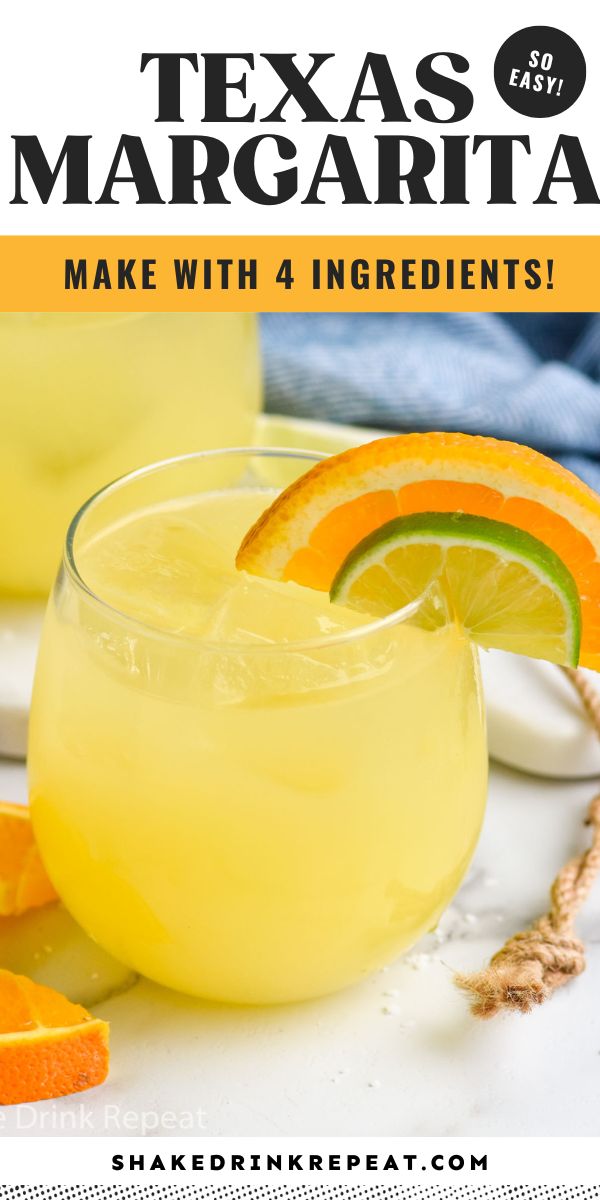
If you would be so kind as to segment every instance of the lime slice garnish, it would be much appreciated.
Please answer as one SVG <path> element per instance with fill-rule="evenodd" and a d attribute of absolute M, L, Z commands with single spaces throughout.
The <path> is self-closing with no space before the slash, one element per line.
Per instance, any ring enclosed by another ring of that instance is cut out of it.
<path fill-rule="evenodd" d="M 391 520 L 363 539 L 350 553 L 335 576 L 330 592 L 331 601 L 379 616 L 391 613 L 422 597 L 421 602 L 410 621 L 430 630 L 453 621 L 459 623 L 476 643 L 485 648 L 496 648 L 570 666 L 578 665 L 581 630 L 581 611 L 578 590 L 573 576 L 557 554 L 530 533 L 503 522 L 464 513 L 419 513 Z"/>

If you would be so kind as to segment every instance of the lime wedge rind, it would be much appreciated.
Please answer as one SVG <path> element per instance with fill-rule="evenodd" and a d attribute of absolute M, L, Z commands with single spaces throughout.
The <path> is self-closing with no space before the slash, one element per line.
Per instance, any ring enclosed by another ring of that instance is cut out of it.
<path fill-rule="evenodd" d="M 397 608 L 432 590 L 443 596 L 444 603 L 424 604 L 420 623 L 429 629 L 453 619 L 461 623 L 473 639 L 485 648 L 494 647 L 577 666 L 581 635 L 581 609 L 578 589 L 570 570 L 553 550 L 530 533 L 507 523 L 466 513 L 443 513 L 429 512 L 395 518 L 368 535 L 350 552 L 335 576 L 330 593 L 333 602 L 368 609 L 372 599 L 377 599 L 377 616 L 389 610 L 396 596 Z M 363 583 L 370 577 L 370 597 Z M 409 576 L 417 561 L 422 569 Z"/>

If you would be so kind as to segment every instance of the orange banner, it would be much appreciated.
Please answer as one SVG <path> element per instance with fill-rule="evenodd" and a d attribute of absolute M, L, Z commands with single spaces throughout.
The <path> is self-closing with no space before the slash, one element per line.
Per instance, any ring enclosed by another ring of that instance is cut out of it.
<path fill-rule="evenodd" d="M 203 311 L 593 311 L 597 308 L 600 261 L 600 237 L 548 236 L 182 236 L 8 236 L 0 237 L 0 311 Z"/>

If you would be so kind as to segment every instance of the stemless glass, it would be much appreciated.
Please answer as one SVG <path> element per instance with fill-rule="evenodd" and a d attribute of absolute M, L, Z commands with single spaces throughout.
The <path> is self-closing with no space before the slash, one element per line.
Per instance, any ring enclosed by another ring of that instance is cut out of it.
<path fill-rule="evenodd" d="M 47 596 L 59 562 L 64 531 L 76 508 L 104 482 L 159 458 L 207 448 L 251 442 L 261 389 L 256 315 L 240 313 L 74 314 L 54 313 L 6 313 L 0 315 L 0 597 Z"/>
<path fill-rule="evenodd" d="M 65 904 L 86 930 L 114 955 L 141 973 L 174 988 L 204 997 L 238 1003 L 272 1003 L 306 998 L 339 989 L 380 966 L 433 927 L 461 881 L 478 836 L 486 795 L 487 759 L 477 651 L 454 624 L 429 633 L 414 625 L 418 602 L 390 617 L 306 638 L 298 616 L 298 636 L 286 641 L 268 641 L 269 623 L 276 622 L 280 593 L 259 604 L 261 627 L 257 636 L 244 637 L 232 617 L 211 638 L 176 627 L 149 586 L 143 617 L 129 613 L 125 589 L 122 604 L 109 603 L 86 566 L 101 544 L 104 557 L 131 515 L 169 510 L 169 538 L 183 538 L 177 515 L 180 504 L 228 496 L 226 523 L 216 516 L 209 529 L 231 558 L 248 523 L 247 498 L 262 511 L 277 490 L 321 457 L 301 452 L 238 450 L 188 456 L 136 472 L 105 489 L 85 505 L 72 522 L 60 573 L 49 604 L 36 677 L 30 735 L 30 790 L 34 827 L 47 869 Z M 129 565 L 139 593 L 142 543 L 131 562 L 119 567 L 126 582 Z M 268 585 L 245 577 L 248 594 Z"/>

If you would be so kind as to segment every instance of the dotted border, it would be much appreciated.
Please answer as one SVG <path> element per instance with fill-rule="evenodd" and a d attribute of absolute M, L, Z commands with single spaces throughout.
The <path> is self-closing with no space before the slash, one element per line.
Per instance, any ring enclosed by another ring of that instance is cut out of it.
<path fill-rule="evenodd" d="M 351 1200 L 478 1200 L 484 1198 L 491 1200 L 590 1200 L 600 1196 L 600 1185 L 516 1185 L 464 1186 L 384 1184 L 331 1185 L 327 1184 L 223 1185 L 174 1183 L 170 1184 L 52 1185 L 0 1185 L 0 1200 L 189 1200 L 246 1200 Z"/>

